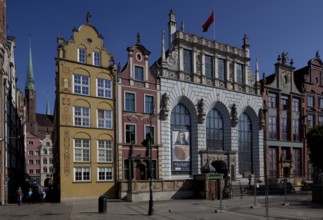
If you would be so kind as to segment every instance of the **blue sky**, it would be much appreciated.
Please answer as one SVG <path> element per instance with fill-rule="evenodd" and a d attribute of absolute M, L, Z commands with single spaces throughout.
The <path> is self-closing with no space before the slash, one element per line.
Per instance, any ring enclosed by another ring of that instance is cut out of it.
<path fill-rule="evenodd" d="M 191 0 L 57 0 L 30 0 L 26 1 L 16 0 L 7 0 L 7 13 L 8 35 L 16 37 L 16 46 L 15 53 L 18 82 L 18 88 L 24 92 L 27 69 L 29 41 L 29 35 L 31 35 L 31 42 L 36 92 L 37 92 L 37 113 L 45 113 L 47 100 L 49 99 L 51 114 L 53 113 L 55 94 L 55 60 L 58 35 L 68 41 L 72 35 L 72 29 L 86 23 L 85 16 L 88 11 L 92 14 L 91 24 L 95 26 L 104 38 L 104 44 L 107 49 L 123 67 L 127 60 L 127 53 L 126 48 L 135 44 L 137 32 L 141 34 L 141 42 L 151 53 L 149 61 L 151 65 L 160 55 L 162 29 L 167 33 L 168 14 L 171 8 L 175 13 L 178 30 L 183 19 L 185 31 L 212 40 L 214 40 L 213 27 L 206 33 L 202 33 L 202 26 L 211 13 L 213 7 L 215 11 L 215 41 L 241 48 L 244 34 L 249 37 L 251 62 L 251 69 L 255 70 L 255 60 L 259 59 L 259 72 L 268 75 L 274 72 L 274 65 L 277 60 L 277 56 L 284 51 L 288 53 L 288 57 L 293 59 L 296 70 L 306 65 L 308 60 L 314 57 L 317 50 L 323 55 L 323 31 L 322 27 L 323 15 L 322 11 L 323 1 L 319 0 L 306 1 L 302 0 L 272 0 L 268 1 L 256 0 L 205 0 L 201 1 Z"/>

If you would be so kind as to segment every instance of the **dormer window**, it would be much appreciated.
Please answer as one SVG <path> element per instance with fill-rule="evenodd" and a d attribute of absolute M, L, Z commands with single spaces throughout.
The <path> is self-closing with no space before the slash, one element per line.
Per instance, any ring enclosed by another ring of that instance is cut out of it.
<path fill-rule="evenodd" d="M 79 48 L 78 51 L 78 62 L 82 63 L 86 63 L 86 49 L 84 48 Z"/>
<path fill-rule="evenodd" d="M 135 69 L 134 78 L 135 80 L 142 81 L 144 80 L 143 67 L 137 66 L 135 66 L 134 71 Z"/>
<path fill-rule="evenodd" d="M 101 64 L 101 56 L 100 52 L 94 51 L 93 54 L 93 64 L 96 66 L 100 66 Z"/>

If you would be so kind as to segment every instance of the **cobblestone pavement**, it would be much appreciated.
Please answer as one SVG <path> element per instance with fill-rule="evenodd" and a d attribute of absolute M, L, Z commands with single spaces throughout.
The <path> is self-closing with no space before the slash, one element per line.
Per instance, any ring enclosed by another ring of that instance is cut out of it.
<path fill-rule="evenodd" d="M 93 220 L 100 219 L 126 220 L 129 219 L 133 220 L 138 219 L 173 220 L 215 220 L 228 219 L 233 220 L 237 219 L 241 220 L 266 219 L 323 219 L 323 206 L 313 204 L 307 199 L 295 197 L 287 201 L 294 201 L 285 205 L 283 196 L 273 196 L 269 197 L 269 209 L 267 210 L 270 218 L 266 218 L 265 199 L 263 196 L 256 197 L 249 196 L 241 198 L 236 198 L 223 200 L 221 204 L 218 200 L 213 201 L 207 200 L 180 200 L 154 201 L 154 214 L 148 217 L 148 202 L 127 202 L 120 200 L 108 200 L 106 213 L 98 213 L 98 198 L 91 198 L 70 200 L 59 203 L 46 203 L 24 204 L 20 206 L 16 204 L 11 204 L 0 207 L 0 219 L 12 219 L 35 220 L 39 219 L 43 220 L 60 219 L 89 219 Z"/>

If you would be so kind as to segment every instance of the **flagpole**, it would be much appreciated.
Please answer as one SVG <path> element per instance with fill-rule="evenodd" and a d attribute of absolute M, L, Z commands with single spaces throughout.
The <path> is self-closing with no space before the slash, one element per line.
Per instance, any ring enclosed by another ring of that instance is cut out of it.
<path fill-rule="evenodd" d="M 215 8 L 213 5 L 213 24 L 214 32 L 213 30 L 214 34 L 214 42 L 215 40 Z"/>

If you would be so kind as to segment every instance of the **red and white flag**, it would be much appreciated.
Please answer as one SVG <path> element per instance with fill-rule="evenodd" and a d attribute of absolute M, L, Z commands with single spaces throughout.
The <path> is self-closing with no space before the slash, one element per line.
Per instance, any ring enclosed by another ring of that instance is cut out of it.
<path fill-rule="evenodd" d="M 203 27 L 203 32 L 207 32 L 209 27 L 210 27 L 210 26 L 214 21 L 214 10 L 212 10 L 212 12 L 210 16 L 208 17 L 207 21 L 203 24 L 202 29 Z"/>

